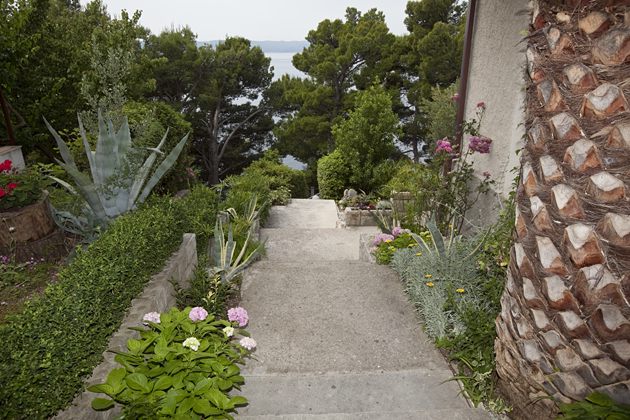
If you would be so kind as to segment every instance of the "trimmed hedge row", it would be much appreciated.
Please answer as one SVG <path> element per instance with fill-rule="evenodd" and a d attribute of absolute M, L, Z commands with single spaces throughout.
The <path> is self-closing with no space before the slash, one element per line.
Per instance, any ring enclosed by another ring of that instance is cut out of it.
<path fill-rule="evenodd" d="M 213 191 L 204 187 L 198 187 L 188 196 L 180 200 L 160 198 L 134 212 L 119 218 L 90 246 L 78 252 L 72 263 L 60 272 L 57 283 L 49 287 L 42 296 L 28 303 L 22 312 L 9 319 L 7 323 L 0 326 L 0 385 L 0 418 L 23 419 L 47 418 L 69 404 L 83 385 L 83 381 L 100 361 L 111 334 L 117 330 L 132 299 L 138 295 L 152 275 L 160 270 L 168 258 L 180 244 L 183 233 L 192 230 L 201 230 L 201 242 L 206 242 L 209 225 L 213 227 L 218 199 Z"/>

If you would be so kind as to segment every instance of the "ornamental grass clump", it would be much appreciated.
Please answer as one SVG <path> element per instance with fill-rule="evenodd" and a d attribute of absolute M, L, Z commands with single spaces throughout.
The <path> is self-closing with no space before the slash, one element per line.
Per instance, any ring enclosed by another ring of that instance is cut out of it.
<path fill-rule="evenodd" d="M 238 365 L 256 348 L 256 343 L 242 327 L 249 318 L 244 308 L 231 308 L 232 313 L 239 313 L 234 321 L 218 320 L 201 307 L 188 308 L 181 311 L 175 308 L 163 314 L 150 313 L 144 316 L 149 328 L 136 328 L 140 335 L 140 339 L 130 339 L 127 344 L 128 352 L 116 354 L 115 360 L 123 367 L 111 370 L 105 383 L 94 385 L 88 388 L 92 392 L 105 394 L 110 398 L 94 398 L 92 408 L 99 411 L 111 409 L 116 403 L 123 405 L 124 418 L 196 419 L 209 418 L 232 418 L 230 414 L 238 407 L 248 404 L 244 396 L 230 396 L 231 392 L 245 382 Z M 242 336 L 239 341 L 234 338 L 238 335 Z"/>

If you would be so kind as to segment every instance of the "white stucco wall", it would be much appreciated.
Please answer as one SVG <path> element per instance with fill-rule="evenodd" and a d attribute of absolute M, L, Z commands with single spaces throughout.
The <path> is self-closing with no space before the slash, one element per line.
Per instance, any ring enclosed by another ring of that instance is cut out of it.
<path fill-rule="evenodd" d="M 477 110 L 476 105 L 482 101 L 487 105 L 481 128 L 481 134 L 493 140 L 491 153 L 486 155 L 475 154 L 473 160 L 477 177 L 482 178 L 483 171 L 488 171 L 496 182 L 495 189 L 498 196 L 481 200 L 481 205 L 471 211 L 471 216 L 485 223 L 491 223 L 498 210 L 500 197 L 505 198 L 510 191 L 515 174 L 509 171 L 519 165 L 517 150 L 522 147 L 525 132 L 523 124 L 524 119 L 526 43 L 523 39 L 526 34 L 530 20 L 529 0 L 478 0 L 467 95 L 465 107 L 465 119 L 474 118 Z M 468 135 L 462 140 L 465 147 L 468 143 Z"/>

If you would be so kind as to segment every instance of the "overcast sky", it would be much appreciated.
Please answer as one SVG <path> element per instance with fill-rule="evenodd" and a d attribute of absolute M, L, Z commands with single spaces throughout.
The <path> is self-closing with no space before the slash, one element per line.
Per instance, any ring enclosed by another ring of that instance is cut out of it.
<path fill-rule="evenodd" d="M 402 34 L 406 32 L 403 21 L 405 16 L 404 12 L 407 0 L 280 0 L 104 0 L 111 15 L 119 15 L 122 8 L 129 11 L 142 10 L 141 24 L 158 34 L 162 29 L 187 25 L 197 34 L 200 41 L 219 39 L 223 39 L 227 36 L 242 36 L 251 40 L 303 40 L 309 31 L 316 28 L 317 24 L 324 19 L 343 18 L 346 7 L 354 7 L 363 12 L 375 7 L 385 14 L 388 27 L 394 34 Z"/>

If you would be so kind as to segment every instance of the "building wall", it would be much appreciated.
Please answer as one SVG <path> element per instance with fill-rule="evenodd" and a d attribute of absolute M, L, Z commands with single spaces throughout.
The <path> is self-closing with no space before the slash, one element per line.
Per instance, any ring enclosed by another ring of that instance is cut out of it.
<path fill-rule="evenodd" d="M 468 90 L 465 107 L 465 120 L 475 118 L 478 102 L 485 102 L 486 108 L 481 127 L 481 134 L 493 140 L 491 153 L 484 155 L 475 154 L 473 159 L 476 177 L 483 178 L 482 172 L 488 171 L 496 182 L 495 193 L 481 199 L 469 214 L 472 219 L 483 224 L 492 223 L 496 218 L 501 200 L 509 194 L 515 174 L 511 170 L 519 165 L 517 152 L 522 146 L 524 133 L 524 102 L 525 98 L 524 83 L 526 61 L 524 36 L 526 36 L 530 18 L 530 5 L 528 0 L 478 0 L 477 10 L 469 74 Z M 468 143 L 468 134 L 463 139 L 464 148 Z"/>

